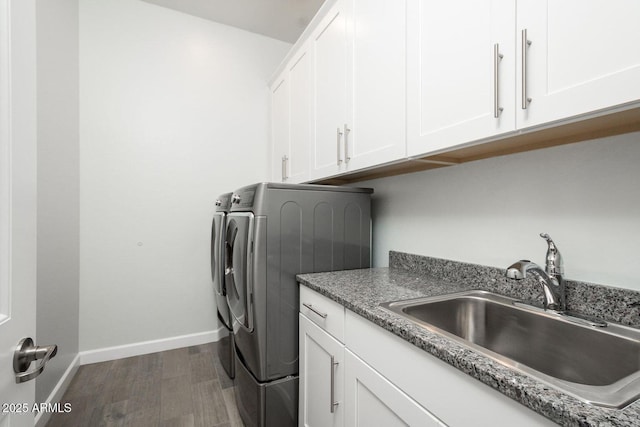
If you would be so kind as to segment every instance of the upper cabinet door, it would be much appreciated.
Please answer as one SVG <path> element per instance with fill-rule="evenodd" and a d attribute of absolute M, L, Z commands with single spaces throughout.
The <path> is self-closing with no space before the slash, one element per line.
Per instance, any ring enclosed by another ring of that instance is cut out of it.
<path fill-rule="evenodd" d="M 640 99 L 640 32 L 637 27 L 640 16 L 640 2 L 636 0 L 613 0 L 605 2 L 596 0 L 518 0 L 517 31 L 518 42 L 517 83 L 518 127 L 526 127 L 554 121 L 631 102 Z M 523 87 L 530 101 L 523 104 Z M 522 41 L 524 29 L 529 43 Z"/>
<path fill-rule="evenodd" d="M 286 176 L 286 163 L 289 156 L 289 83 L 286 77 L 286 70 L 276 79 L 271 88 L 271 163 L 271 179 L 276 182 L 281 182 L 285 180 Z"/>
<path fill-rule="evenodd" d="M 347 108 L 348 116 L 344 138 L 346 146 L 345 163 L 350 171 L 403 158 L 406 154 L 406 40 L 407 0 L 350 0 L 354 3 L 350 28 L 352 35 L 349 39 L 350 60 L 348 73 L 351 84 L 347 99 Z"/>
<path fill-rule="evenodd" d="M 271 179 L 276 182 L 286 182 L 299 183 L 307 180 L 309 167 L 309 148 L 311 137 L 311 74 L 309 54 L 306 50 L 301 50 L 285 68 L 271 86 Z"/>
<path fill-rule="evenodd" d="M 309 167 L 309 148 L 312 137 L 311 129 L 312 121 L 312 95 L 311 64 L 310 53 L 304 49 L 295 59 L 289 70 L 290 132 L 290 159 L 286 166 L 287 170 L 288 182 L 300 183 L 307 180 Z"/>
<path fill-rule="evenodd" d="M 313 55 L 313 103 L 314 109 L 313 113 L 314 121 L 313 126 L 311 178 L 325 177 L 338 173 L 343 166 L 342 150 L 343 146 L 343 128 L 346 121 L 347 67 L 347 1 L 338 0 L 335 5 L 331 8 L 311 37 L 311 47 Z"/>
<path fill-rule="evenodd" d="M 315 179 L 385 163 L 402 158 L 406 155 L 406 32 L 407 0 L 338 0 L 323 19 L 312 37 L 313 50 L 314 120 L 310 175 Z"/>
<path fill-rule="evenodd" d="M 417 2 L 416 10 L 409 13 L 408 32 L 408 132 L 408 156 L 416 156 L 511 131 L 515 128 L 515 7 L 515 0 L 467 0 L 445 1 L 426 0 Z"/>

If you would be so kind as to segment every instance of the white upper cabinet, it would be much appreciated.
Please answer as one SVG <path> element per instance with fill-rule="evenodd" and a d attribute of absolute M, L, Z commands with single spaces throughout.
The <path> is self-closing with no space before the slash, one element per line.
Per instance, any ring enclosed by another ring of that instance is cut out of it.
<path fill-rule="evenodd" d="M 290 118 L 290 161 L 286 164 L 287 170 L 287 182 L 299 183 L 308 180 L 309 160 L 309 151 L 312 134 L 312 126 L 311 61 L 309 52 L 303 49 L 294 59 L 289 70 Z"/>
<path fill-rule="evenodd" d="M 640 34 L 637 23 L 640 12 L 640 0 L 454 0 L 328 0 L 291 54 L 282 74 L 272 85 L 272 108 L 273 180 L 292 182 L 316 181 L 405 159 L 446 153 L 455 149 L 489 142 L 610 112 L 640 106 Z"/>
<path fill-rule="evenodd" d="M 274 82 L 271 87 L 271 128 L 272 164 L 271 168 L 273 181 L 298 183 L 306 181 L 308 177 L 309 161 L 309 148 L 311 136 L 311 74 L 309 54 L 303 48 L 292 60 Z"/>
<path fill-rule="evenodd" d="M 408 61 L 408 156 L 417 155 L 514 130 L 515 126 L 515 0 L 466 0 L 444 1 L 425 0 L 417 2 L 415 11 L 409 14 L 408 37 L 409 42 Z"/>
<path fill-rule="evenodd" d="M 347 166 L 350 170 L 360 169 L 406 157 L 406 40 L 407 0 L 354 0 L 353 15 L 349 51 L 351 55 L 350 65 L 351 87 L 348 93 L 347 104 L 350 115 L 347 122 L 350 130 L 349 134 L 344 136 L 349 159 Z"/>
<path fill-rule="evenodd" d="M 347 19 L 348 12 L 344 9 L 350 4 L 345 0 L 338 0 L 328 12 L 313 33 L 311 43 L 314 61 L 313 68 L 313 85 L 314 113 L 311 164 L 311 178 L 330 176 L 337 173 L 343 168 L 344 158 L 342 150 L 342 138 L 347 118 Z"/>
<path fill-rule="evenodd" d="M 633 0 L 613 0 L 605 3 L 597 0 L 459 0 L 447 2 L 427 0 L 420 1 L 408 24 L 408 156 L 442 152 L 457 145 L 481 142 L 514 131 L 562 121 L 635 102 L 640 99 L 640 34 L 637 24 L 640 13 L 640 2 Z"/>
<path fill-rule="evenodd" d="M 289 154 L 289 83 L 285 76 L 287 72 L 283 72 L 275 81 L 272 85 L 271 90 L 271 180 L 279 182 L 284 181 L 286 176 L 286 164 Z"/>
<path fill-rule="evenodd" d="M 406 154 L 406 58 L 406 1 L 390 0 L 338 0 L 323 18 L 312 35 L 313 56 L 314 118 L 310 178 L 320 178 L 367 167 L 403 158 Z"/>
<path fill-rule="evenodd" d="M 519 127 L 527 127 L 559 120 L 640 100 L 640 31 L 638 25 L 640 18 L 640 2 L 636 0 L 611 0 L 606 2 L 594 0 L 518 0 L 517 29 L 518 56 L 517 69 L 517 118 Z M 523 106 L 522 87 L 526 87 L 526 97 L 532 99 Z M 523 45 L 522 36 L 524 29 L 530 44 Z M 521 66 L 526 62 L 524 73 Z"/>

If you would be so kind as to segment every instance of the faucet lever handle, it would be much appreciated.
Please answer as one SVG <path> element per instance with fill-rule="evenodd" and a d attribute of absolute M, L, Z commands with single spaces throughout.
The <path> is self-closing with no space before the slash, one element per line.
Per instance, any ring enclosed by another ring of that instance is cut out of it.
<path fill-rule="evenodd" d="M 557 247 L 554 242 L 551 238 L 547 233 L 540 233 L 540 237 L 544 238 L 548 244 L 548 248 L 546 256 L 546 272 L 554 275 L 563 274 L 563 264 L 562 257 Z"/>
<path fill-rule="evenodd" d="M 546 240 L 549 245 L 551 245 L 555 246 L 554 242 L 553 241 L 550 236 L 546 233 L 540 233 L 540 237 L 541 237 Z"/>

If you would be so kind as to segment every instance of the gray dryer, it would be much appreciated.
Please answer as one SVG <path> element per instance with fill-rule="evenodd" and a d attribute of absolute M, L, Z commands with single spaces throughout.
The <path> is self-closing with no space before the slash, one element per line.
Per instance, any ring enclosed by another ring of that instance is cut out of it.
<path fill-rule="evenodd" d="M 230 310 L 235 320 L 233 328 L 236 348 L 236 399 L 244 425 L 278 427 L 297 425 L 298 395 L 298 317 L 299 289 L 295 276 L 300 273 L 321 272 L 370 267 L 371 215 L 370 189 L 331 186 L 260 183 L 237 190 L 232 197 L 232 208 L 227 218 L 225 279 Z"/>

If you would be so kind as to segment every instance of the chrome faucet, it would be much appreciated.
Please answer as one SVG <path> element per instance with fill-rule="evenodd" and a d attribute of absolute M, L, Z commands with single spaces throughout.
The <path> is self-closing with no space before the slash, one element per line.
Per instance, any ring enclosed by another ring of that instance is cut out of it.
<path fill-rule="evenodd" d="M 538 265 L 528 260 L 521 260 L 508 267 L 506 274 L 508 278 L 519 280 L 526 278 L 528 272 L 536 277 L 543 288 L 544 298 L 544 308 L 559 311 L 566 311 L 566 303 L 565 286 L 563 278 L 563 264 L 561 255 L 552 239 L 544 232 L 539 235 L 547 241 L 548 247 L 546 258 L 546 268 L 544 270 Z"/>

